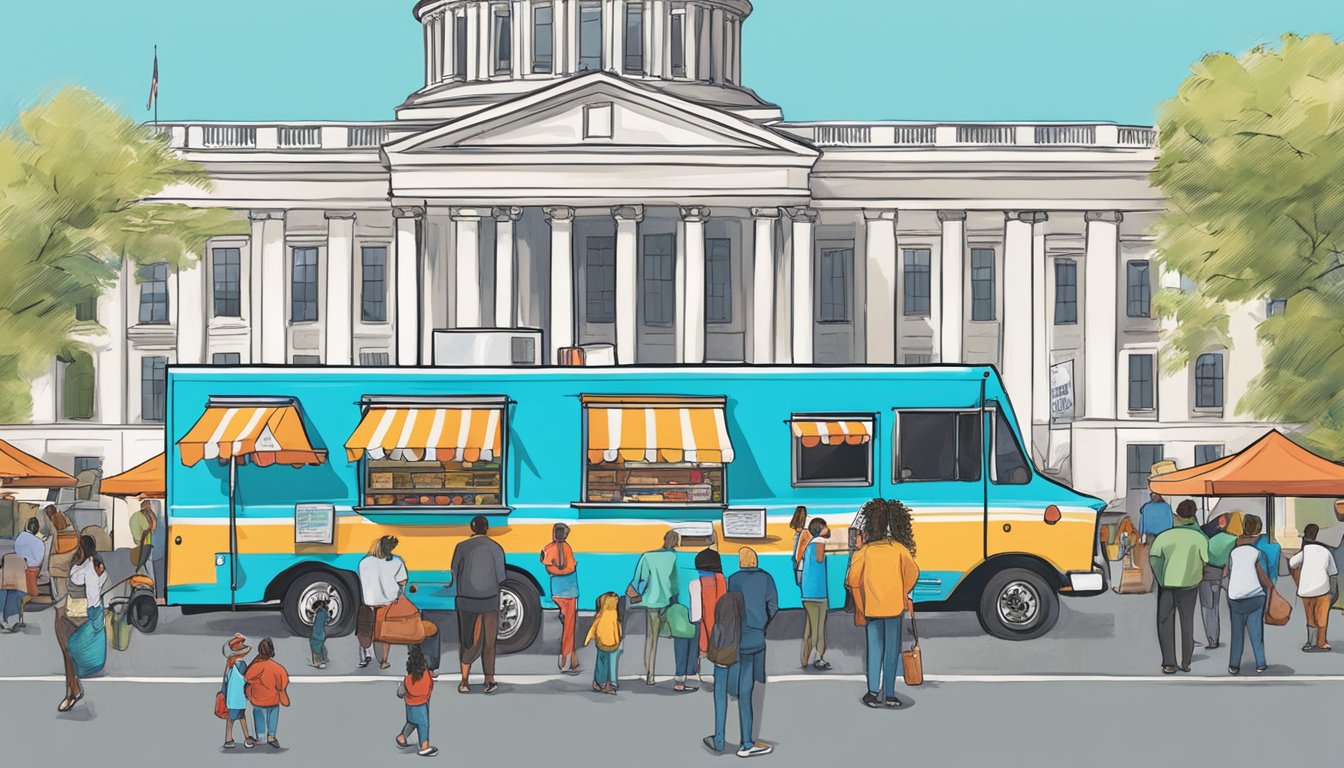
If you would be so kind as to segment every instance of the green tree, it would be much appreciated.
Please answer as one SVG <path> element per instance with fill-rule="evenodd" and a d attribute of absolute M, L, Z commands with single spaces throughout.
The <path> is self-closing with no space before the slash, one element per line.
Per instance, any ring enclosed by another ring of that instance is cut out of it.
<path fill-rule="evenodd" d="M 1169 370 L 1184 370 L 1195 356 L 1212 348 L 1229 346 L 1228 311 L 1244 303 L 1286 298 L 1286 311 L 1266 319 L 1257 330 L 1264 367 L 1236 409 L 1262 419 L 1305 424 L 1308 441 L 1333 455 L 1344 455 L 1344 47 L 1325 35 L 1302 37 L 1286 35 L 1278 48 L 1258 47 L 1241 56 L 1213 53 L 1195 64 L 1174 98 L 1162 106 L 1159 121 L 1159 155 L 1153 179 L 1170 204 L 1156 226 L 1158 261 L 1194 285 L 1161 291 L 1154 305 L 1159 315 L 1175 318 L 1164 366 Z"/>
<path fill-rule="evenodd" d="M 90 326 L 76 321 L 76 306 L 101 294 L 114 285 L 125 257 L 135 264 L 165 262 L 177 270 L 202 251 L 208 237 L 242 231 L 237 215 L 222 209 L 196 209 L 184 205 L 144 202 L 174 186 L 209 187 L 204 169 L 182 158 L 149 128 L 137 124 L 85 90 L 70 87 L 26 111 L 0 133 L 0 270 L 5 283 L 0 293 L 0 422 L 23 421 L 30 417 L 29 381 L 47 370 L 56 356 L 75 360 L 79 345 L 71 337 L 77 326 L 86 334 Z"/>

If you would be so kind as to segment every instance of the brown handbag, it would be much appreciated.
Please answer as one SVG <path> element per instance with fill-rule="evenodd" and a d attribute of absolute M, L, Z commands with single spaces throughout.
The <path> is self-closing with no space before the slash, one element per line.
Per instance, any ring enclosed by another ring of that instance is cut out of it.
<path fill-rule="evenodd" d="M 72 553 L 78 548 L 80 538 L 78 533 L 74 531 L 59 531 L 56 535 L 53 543 L 52 554 L 57 555 L 62 555 Z"/>
<path fill-rule="evenodd" d="M 424 624 L 418 610 L 410 600 L 403 593 L 392 604 L 378 610 L 375 625 L 374 640 L 384 643 L 413 645 L 421 643 L 426 638 Z"/>
<path fill-rule="evenodd" d="M 1292 613 L 1292 605 L 1275 590 L 1269 590 L 1264 617 L 1265 624 L 1276 626 L 1284 626 L 1288 624 Z"/>
<path fill-rule="evenodd" d="M 914 639 L 912 647 L 908 650 L 902 652 L 902 660 L 904 683 L 909 686 L 921 686 L 924 680 L 921 651 L 918 638 L 916 621 L 912 610 L 910 614 L 912 634 Z"/>

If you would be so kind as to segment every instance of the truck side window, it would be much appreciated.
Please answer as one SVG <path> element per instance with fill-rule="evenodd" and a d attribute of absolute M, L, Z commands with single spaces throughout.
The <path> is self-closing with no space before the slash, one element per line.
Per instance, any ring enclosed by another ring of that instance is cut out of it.
<path fill-rule="evenodd" d="M 981 449 L 980 412 L 926 411 L 906 411 L 899 414 L 896 482 L 911 481 L 973 481 L 980 479 Z"/>
<path fill-rule="evenodd" d="M 1014 432 L 1003 411 L 996 409 L 994 428 L 994 461 L 992 479 L 996 484 L 1019 485 L 1028 483 L 1031 478 L 1031 471 L 1027 461 L 1015 437 Z"/>

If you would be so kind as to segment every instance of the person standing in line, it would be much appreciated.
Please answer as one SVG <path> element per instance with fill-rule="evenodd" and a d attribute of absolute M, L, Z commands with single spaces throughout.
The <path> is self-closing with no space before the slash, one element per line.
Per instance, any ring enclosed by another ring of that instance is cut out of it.
<path fill-rule="evenodd" d="M 47 520 L 49 547 L 47 558 L 47 569 L 50 580 L 51 594 L 53 605 L 60 605 L 66 596 L 70 571 L 79 550 L 81 539 L 70 519 L 59 511 L 55 505 L 49 504 L 44 509 L 44 514 Z"/>
<path fill-rule="evenodd" d="M 755 683 L 765 683 L 766 629 L 778 611 L 778 598 L 776 585 L 768 573 L 759 568 L 757 554 L 752 548 L 744 547 L 739 550 L 739 570 L 727 580 L 728 590 L 742 595 L 742 618 L 738 652 L 737 694 L 739 699 L 739 709 L 741 742 L 737 755 L 741 757 L 755 757 L 773 752 L 773 746 L 755 740 L 753 701 Z"/>
<path fill-rule="evenodd" d="M 710 636 L 713 630 L 716 605 L 721 596 L 727 591 L 726 580 L 722 573 L 721 557 L 717 551 L 711 548 L 706 548 L 697 554 L 694 563 L 698 576 L 688 585 L 690 616 L 690 620 L 700 626 L 698 648 L 698 656 L 707 656 Z M 699 658 L 697 657 L 697 671 L 699 666 Z"/>
<path fill-rule="evenodd" d="M 0 632 L 8 634 L 18 631 L 18 618 L 22 599 L 27 592 L 26 562 L 22 555 L 16 552 L 3 555 L 0 559 Z"/>
<path fill-rule="evenodd" d="M 459 627 L 461 680 L 458 689 L 459 693 L 468 693 L 470 689 L 468 681 L 471 667 L 477 659 L 481 659 L 485 694 L 493 694 L 498 688 L 495 678 L 495 663 L 499 618 L 501 588 L 506 576 L 504 549 L 488 536 L 489 524 L 485 516 L 476 516 L 469 522 L 472 536 L 456 545 L 451 560 L 450 577 L 456 588 L 455 608 Z"/>
<path fill-rule="evenodd" d="M 679 533 L 669 530 L 664 534 L 663 546 L 659 549 L 642 554 L 638 561 L 633 578 L 626 591 L 626 595 L 632 604 L 637 604 L 646 610 L 646 640 L 645 653 L 646 685 L 655 685 L 655 667 L 658 639 L 664 623 L 668 606 L 677 601 L 679 592 L 675 550 L 680 540 Z"/>
<path fill-rule="evenodd" d="M 1149 501 L 1143 504 L 1139 513 L 1139 540 L 1134 544 L 1132 556 L 1134 564 L 1141 570 L 1141 587 L 1138 591 L 1144 593 L 1152 591 L 1154 583 L 1154 572 L 1149 559 L 1149 553 L 1156 537 L 1172 527 L 1172 508 L 1159 493 L 1151 492 Z"/>
<path fill-rule="evenodd" d="M 437 748 L 430 745 L 429 738 L 429 703 L 434 685 L 434 679 L 427 671 L 425 658 L 419 645 L 414 645 L 409 648 L 407 659 L 407 674 L 398 687 L 397 696 L 404 700 L 406 723 L 402 730 L 395 739 L 397 746 L 405 750 L 413 745 L 407 740 L 412 733 L 416 733 L 417 743 L 419 748 L 417 754 L 424 757 L 431 757 L 438 754 Z"/>
<path fill-rule="evenodd" d="M 273 749 L 279 749 L 278 734 L 278 719 L 281 706 L 289 707 L 290 701 L 287 691 L 289 677 L 286 669 L 275 660 L 274 642 L 268 636 L 259 643 L 256 657 L 244 672 L 247 699 L 253 704 L 255 741 L 265 740 Z"/>
<path fill-rule="evenodd" d="M 330 598 L 329 593 L 316 599 L 312 607 L 314 618 L 310 635 L 311 666 L 318 669 L 326 669 L 328 662 L 328 656 L 326 647 L 327 627 L 330 618 L 329 609 Z"/>
<path fill-rule="evenodd" d="M 619 596 L 614 592 L 607 592 L 599 596 L 595 607 L 596 613 L 584 644 L 596 643 L 596 656 L 592 689 L 596 692 L 615 695 L 617 688 L 617 663 L 621 650 L 623 634 L 619 610 Z"/>
<path fill-rule="evenodd" d="M 1212 650 L 1220 647 L 1220 594 L 1223 590 L 1224 574 L 1228 556 L 1236 543 L 1236 535 L 1225 529 L 1229 518 L 1225 515 L 1220 515 L 1201 529 L 1209 536 L 1209 556 L 1199 588 L 1199 599 L 1206 636 L 1208 641 L 1206 648 Z"/>
<path fill-rule="evenodd" d="M 163 572 L 164 554 L 164 533 L 157 513 L 151 500 L 142 499 L 138 510 L 132 514 L 129 523 L 133 541 L 132 560 L 133 567 L 147 566 L 154 581 L 156 593 L 160 593 L 164 576 Z"/>
<path fill-rule="evenodd" d="M 23 558 L 26 564 L 25 577 L 25 594 L 20 599 L 17 623 L 11 625 L 10 631 L 22 630 L 26 625 L 24 621 L 24 610 L 29 600 L 38 596 L 38 580 L 45 555 L 45 544 L 39 536 L 40 524 L 36 518 L 29 518 L 24 529 L 15 540 L 15 552 Z"/>
<path fill-rule="evenodd" d="M 910 596 L 920 575 L 914 557 L 916 550 L 910 511 L 901 502 L 875 499 L 866 503 L 861 511 L 863 518 L 863 544 L 852 556 L 845 583 L 853 596 L 857 614 L 865 621 L 867 691 L 860 701 L 869 708 L 899 708 L 902 704 L 895 694 L 896 679 L 901 670 L 901 625 L 905 612 L 914 610 Z"/>
<path fill-rule="evenodd" d="M 831 664 L 825 660 L 826 645 L 825 632 L 829 603 L 828 574 L 826 548 L 831 532 L 825 520 L 819 517 L 813 519 L 808 526 L 809 539 L 801 559 L 801 594 L 805 617 L 805 627 L 803 632 L 801 665 L 805 670 L 809 665 L 814 646 L 818 657 L 812 665 L 816 670 L 823 671 L 831 669 Z"/>
<path fill-rule="evenodd" d="M 360 668 L 367 667 L 372 658 L 371 651 L 379 614 L 398 599 L 408 580 L 408 574 L 404 561 L 393 552 L 400 541 L 394 536 L 384 535 L 375 542 L 369 554 L 359 562 L 358 571 L 363 604 L 356 618 L 356 632 L 360 647 Z M 380 669 L 387 669 L 391 666 L 388 659 L 390 648 L 389 643 L 381 642 L 377 645 Z"/>
<path fill-rule="evenodd" d="M 714 753 L 724 752 L 728 699 L 730 694 L 737 695 L 739 669 L 738 660 L 744 610 L 742 593 L 736 592 L 724 592 L 716 602 L 712 630 L 708 632 L 707 657 L 714 666 L 713 677 L 713 697 L 715 712 L 715 732 L 701 740 Z M 743 735 L 741 740 L 744 745 L 750 741 L 749 736 Z"/>
<path fill-rule="evenodd" d="M 1162 674 L 1173 674 L 1178 670 L 1189 673 L 1194 646 L 1194 612 L 1200 586 L 1209 557 L 1209 542 L 1195 522 L 1196 506 L 1191 502 L 1180 506 L 1175 524 L 1155 538 L 1150 549 L 1149 556 L 1158 588 L 1157 613 L 1157 633 L 1162 656 Z M 1178 667 L 1176 655 L 1176 622 L 1179 617 L 1182 639 L 1180 662 Z"/>
<path fill-rule="evenodd" d="M 1254 546 L 1262 524 L 1258 516 L 1246 515 L 1243 521 L 1243 534 L 1229 554 L 1225 574 L 1232 636 L 1230 644 L 1228 673 L 1235 676 L 1240 673 L 1244 640 L 1249 636 L 1258 674 L 1267 670 L 1264 648 L 1264 612 L 1268 595 L 1273 589 L 1273 583 L 1264 568 L 1263 554 Z"/>
<path fill-rule="evenodd" d="M 223 653 L 226 658 L 226 664 L 222 686 L 227 711 L 226 722 L 226 738 L 222 747 L 227 750 L 234 749 L 236 745 L 233 736 L 233 729 L 235 721 L 241 725 L 244 737 L 244 746 L 249 749 L 255 746 L 255 740 L 248 732 L 246 713 L 247 702 L 246 689 L 246 677 L 247 665 L 244 659 L 252 650 L 246 643 L 246 637 L 236 633 L 223 647 Z"/>
<path fill-rule="evenodd" d="M 799 504 L 795 510 L 790 522 L 790 527 L 795 533 L 791 555 L 795 583 L 801 586 L 802 580 L 802 560 L 810 535 L 808 528 L 807 508 Z"/>
<path fill-rule="evenodd" d="M 1298 575 L 1297 593 L 1303 604 L 1307 628 L 1307 639 L 1302 649 L 1304 652 L 1333 650 L 1327 641 L 1327 629 L 1331 599 L 1331 579 L 1338 574 L 1332 549 L 1317 541 L 1319 526 L 1314 523 L 1307 525 L 1303 532 L 1303 545 L 1301 550 L 1290 559 L 1288 567 Z"/>
<path fill-rule="evenodd" d="M 556 523 L 553 528 L 553 540 L 541 551 L 541 561 L 550 577 L 551 597 L 558 607 L 562 628 L 561 649 L 557 664 L 563 674 L 578 674 L 580 666 L 575 648 L 577 632 L 577 602 L 579 597 L 576 561 L 572 546 L 566 541 L 571 529 L 565 523 Z M 566 669 L 567 658 L 570 665 Z"/>

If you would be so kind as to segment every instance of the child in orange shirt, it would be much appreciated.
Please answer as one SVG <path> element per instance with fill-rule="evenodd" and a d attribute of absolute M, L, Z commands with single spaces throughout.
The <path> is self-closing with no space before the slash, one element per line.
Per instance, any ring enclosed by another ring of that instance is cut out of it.
<path fill-rule="evenodd" d="M 437 754 L 438 750 L 429 744 L 429 702 L 434 685 L 433 677 L 428 673 L 425 657 L 419 645 L 414 645 L 409 648 L 407 663 L 407 675 L 398 687 L 397 695 L 405 702 L 406 723 L 401 732 L 396 738 L 397 745 L 403 749 L 411 746 L 407 739 L 412 732 L 416 732 L 420 756 L 430 757 Z"/>

